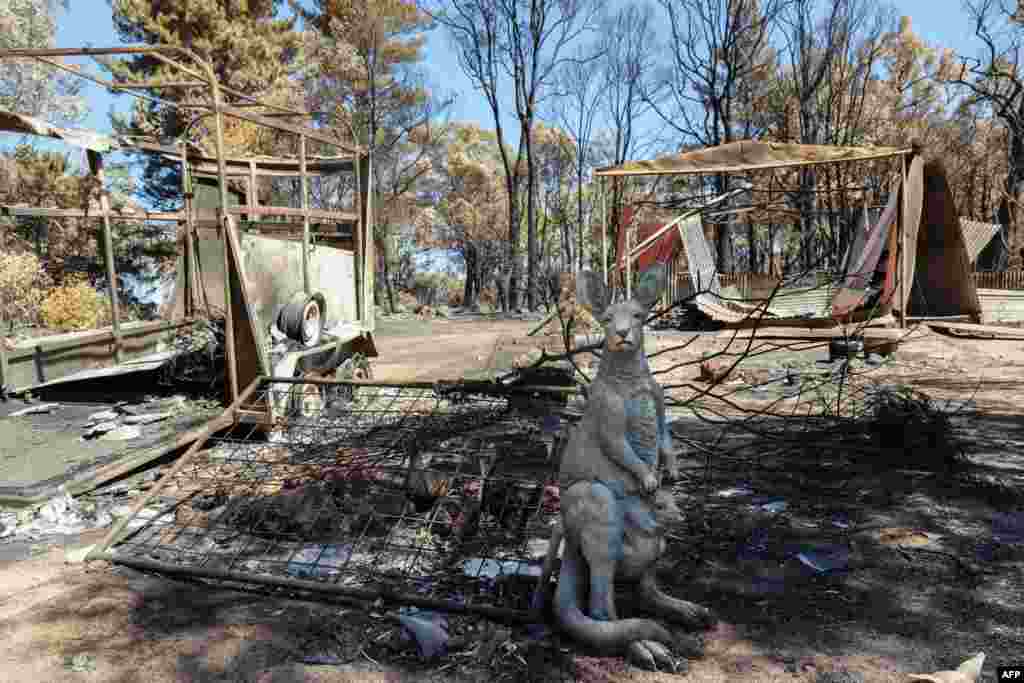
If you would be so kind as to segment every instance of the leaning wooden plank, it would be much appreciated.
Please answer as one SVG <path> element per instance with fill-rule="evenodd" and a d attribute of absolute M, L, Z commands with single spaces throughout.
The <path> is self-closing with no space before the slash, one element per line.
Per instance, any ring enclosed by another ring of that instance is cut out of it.
<path fill-rule="evenodd" d="M 236 419 L 236 410 L 246 403 L 263 381 L 263 376 L 257 376 L 221 414 L 209 422 L 188 449 L 148 492 L 137 500 L 126 516 L 119 520 L 100 543 L 85 557 L 86 561 L 97 559 L 113 560 L 114 558 L 109 552 L 112 546 L 129 522 L 188 464 L 202 448 L 213 434 L 235 423 Z"/>
<path fill-rule="evenodd" d="M 897 342 L 909 339 L 918 335 L 906 330 L 867 327 L 863 328 L 850 328 L 846 330 L 842 328 L 812 329 L 764 327 L 764 328 L 721 331 L 716 335 L 720 338 L 731 338 L 746 339 L 752 337 L 767 339 L 814 339 L 828 340 L 853 336 L 862 337 L 867 340 L 876 340 Z"/>
<path fill-rule="evenodd" d="M 1002 326 L 943 321 L 941 322 L 931 322 L 927 323 L 930 328 L 937 329 L 944 329 L 956 332 L 968 333 L 980 336 L 986 336 L 1007 339 L 1024 339 L 1024 329 L 1012 328 Z"/>

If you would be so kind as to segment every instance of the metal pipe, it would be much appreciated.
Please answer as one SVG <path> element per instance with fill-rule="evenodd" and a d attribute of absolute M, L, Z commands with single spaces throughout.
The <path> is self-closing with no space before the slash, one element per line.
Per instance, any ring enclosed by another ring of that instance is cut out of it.
<path fill-rule="evenodd" d="M 36 60 L 72 74 L 101 86 L 106 87 L 112 90 L 116 90 L 117 86 L 114 82 L 84 73 L 76 66 L 62 63 L 43 57 L 32 57 Z M 129 94 L 135 97 L 159 104 L 172 106 L 178 108 L 195 107 L 200 105 L 187 105 L 140 93 L 125 91 Z"/>
<path fill-rule="evenodd" d="M 364 195 L 364 186 L 362 182 L 362 159 L 358 159 L 354 165 L 354 171 L 356 191 L 356 196 L 358 219 L 354 227 L 353 240 L 354 262 L 354 274 L 356 302 L 355 310 L 356 320 L 364 323 L 363 317 L 362 294 L 363 289 L 362 285 L 365 275 L 364 270 L 362 240 L 365 232 L 366 216 L 366 207 Z"/>
<path fill-rule="evenodd" d="M 104 48 L 13 48 L 0 51 L 0 58 L 11 57 L 56 57 L 79 56 L 99 56 L 121 54 L 138 54 L 172 52 L 184 52 L 192 55 L 191 51 L 183 47 L 162 45 L 149 45 L 145 46 L 127 46 Z"/>
<path fill-rule="evenodd" d="M 300 207 L 302 211 L 302 251 L 301 258 L 303 285 L 303 290 L 307 296 L 311 293 L 309 265 L 310 231 L 306 161 L 306 135 L 299 135 L 299 168 L 300 190 Z"/>
<path fill-rule="evenodd" d="M 217 157 L 219 198 L 218 217 L 223 245 L 225 302 L 225 345 L 228 398 L 232 403 L 238 398 L 237 359 L 236 355 L 232 299 L 229 238 L 227 232 L 233 229 L 228 217 L 228 194 L 223 129 L 222 102 L 220 88 L 211 66 L 205 62 L 196 58 L 197 62 L 207 70 L 210 83 L 210 92 L 214 110 L 215 145 Z M 244 288 L 245 284 L 242 280 L 239 285 Z"/>
<path fill-rule="evenodd" d="M 373 178 L 372 159 L 368 154 L 364 156 L 366 167 L 362 174 L 365 187 L 365 212 L 366 228 L 364 232 L 364 282 L 363 286 L 364 292 L 363 299 L 364 311 L 363 324 L 372 330 L 375 324 L 375 318 L 373 314 L 375 302 L 374 295 L 374 284 L 376 271 L 373 210 Z"/>
<path fill-rule="evenodd" d="M 169 574 L 239 582 L 299 590 L 328 595 L 354 598 L 372 602 L 379 600 L 406 605 L 410 605 L 456 613 L 473 613 L 497 620 L 508 621 L 527 621 L 538 618 L 536 614 L 529 611 L 429 598 L 420 595 L 385 589 L 357 588 L 301 579 L 196 567 L 186 567 L 158 561 L 125 557 L 108 553 L 87 556 L 86 560 L 101 559 L 143 570 L 163 572 Z"/>
<path fill-rule="evenodd" d="M 132 82 L 114 82 L 114 90 L 127 89 L 148 89 L 171 88 L 179 88 L 202 87 L 206 85 L 204 82 L 188 81 L 170 81 L 166 82 L 154 81 L 136 81 Z"/>
<path fill-rule="evenodd" d="M 122 342 L 120 331 L 120 324 L 119 305 L 110 220 L 109 215 L 109 200 L 107 192 L 103 184 L 104 178 L 102 157 L 97 151 L 87 150 L 87 156 L 91 173 L 99 185 L 99 201 L 102 214 L 103 236 L 103 246 L 110 303 L 112 331 L 113 332 L 115 361 L 118 365 L 123 361 Z"/>
<path fill-rule="evenodd" d="M 186 291 L 184 302 L 186 318 L 194 316 L 197 302 L 196 291 L 198 280 L 195 267 L 196 263 L 195 254 L 193 214 L 193 189 L 190 179 L 186 143 L 180 142 L 181 184 L 184 203 L 183 207 L 184 221 L 178 224 L 184 226 L 185 270 L 184 276 Z"/>
<path fill-rule="evenodd" d="M 117 83 L 82 73 L 80 69 L 44 58 L 48 56 L 94 56 L 108 54 L 148 54 L 156 59 L 204 81 L 204 87 L 217 81 L 215 76 L 204 76 L 161 53 L 164 52 L 182 52 L 213 74 L 211 68 L 192 51 L 176 46 L 152 46 L 143 48 L 65 49 L 52 49 L 34 50 L 28 49 L 0 50 L 0 59 L 7 57 L 23 57 L 34 58 L 107 88 L 114 90 L 125 88 Z M 359 154 L 364 151 L 322 134 L 313 129 L 295 125 L 278 123 L 269 117 L 251 113 L 221 102 L 221 112 L 226 115 L 295 134 L 305 134 L 308 138 L 336 147 L 352 154 Z M 177 103 L 125 89 L 126 94 L 182 109 L 206 109 L 206 105 Z M 307 114 L 269 103 L 262 103 L 249 95 L 217 85 L 222 91 L 283 112 L 303 116 Z"/>
<path fill-rule="evenodd" d="M 250 384 L 221 414 L 209 422 L 185 453 L 180 457 L 166 474 L 145 494 L 134 504 L 127 515 L 119 520 L 99 544 L 87 555 L 86 559 L 98 559 L 93 555 L 107 551 L 114 540 L 122 531 L 129 521 L 151 500 L 188 464 L 214 433 L 232 424 L 235 418 L 235 411 L 252 395 L 263 380 L 263 376 L 258 376 Z"/>

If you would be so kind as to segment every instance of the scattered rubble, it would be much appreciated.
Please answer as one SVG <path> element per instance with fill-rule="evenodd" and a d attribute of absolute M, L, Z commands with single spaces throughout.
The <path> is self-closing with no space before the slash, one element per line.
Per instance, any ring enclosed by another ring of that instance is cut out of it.
<path fill-rule="evenodd" d="M 87 423 L 83 438 L 90 439 L 102 435 L 117 428 L 119 425 L 116 419 L 95 424 L 91 424 Z"/>
<path fill-rule="evenodd" d="M 100 440 L 108 441 L 119 440 L 129 440 L 141 437 L 141 430 L 138 426 L 127 424 L 113 428 L 100 436 Z"/>
<path fill-rule="evenodd" d="M 101 509 L 93 503 L 74 500 L 61 485 L 58 495 L 43 504 L 19 511 L 0 514 L 0 522 L 4 528 L 0 532 L 0 539 L 14 536 L 33 538 L 61 534 L 77 534 L 89 529 L 107 527 L 113 520 L 109 512 Z"/>

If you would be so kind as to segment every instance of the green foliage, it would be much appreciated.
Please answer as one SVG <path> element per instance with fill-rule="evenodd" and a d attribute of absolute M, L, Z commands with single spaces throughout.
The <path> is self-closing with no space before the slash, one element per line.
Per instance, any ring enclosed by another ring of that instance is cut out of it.
<path fill-rule="evenodd" d="M 28 59 L 20 60 L 5 59 L 0 64 L 0 107 L 64 125 L 80 122 L 88 113 L 85 98 L 81 95 L 83 80 L 35 60 Z M 0 49 L 54 47 L 56 35 L 56 19 L 54 15 L 58 4 L 50 0 L 0 0 Z"/>
<path fill-rule="evenodd" d="M 301 37 L 294 29 L 295 18 L 277 19 L 282 0 L 251 0 L 245 3 L 195 3 L 151 2 L 147 0 L 111 0 L 115 28 L 122 42 L 186 46 L 210 64 L 221 85 L 249 94 L 265 96 L 292 74 L 300 57 Z M 138 99 L 129 118 L 112 117 L 113 129 L 122 134 L 177 138 L 186 134 L 187 121 L 178 110 L 164 104 Z M 176 208 L 180 198 L 180 171 L 177 163 L 169 162 L 155 155 L 146 155 L 143 176 L 143 196 L 165 210 Z M 129 80 L 183 80 L 187 75 L 149 56 L 138 56 L 123 60 L 109 62 L 108 68 L 115 76 Z M 187 138 L 212 150 L 211 139 L 214 119 L 207 117 L 188 130 Z M 161 90 L 152 94 L 178 101 L 207 95 L 197 91 Z M 246 140 L 246 132 L 231 129 L 224 133 Z M 175 55 L 187 65 L 196 68 L 187 58 Z"/>
<path fill-rule="evenodd" d="M 454 277 L 444 273 L 432 272 L 417 272 L 414 279 L 414 290 L 418 303 L 433 306 L 449 303 L 453 292 L 457 292 L 460 286 L 460 281 Z"/>
<path fill-rule="evenodd" d="M 16 254 L 3 252 L 0 256 L 0 322 L 13 324 L 37 322 L 41 307 L 51 280 L 42 267 L 40 260 L 31 253 Z"/>
<path fill-rule="evenodd" d="M 99 327 L 109 319 L 109 299 L 95 290 L 83 276 L 70 276 L 65 279 L 65 284 L 52 290 L 43 302 L 41 308 L 43 322 L 47 327 L 63 331 L 87 330 Z"/>

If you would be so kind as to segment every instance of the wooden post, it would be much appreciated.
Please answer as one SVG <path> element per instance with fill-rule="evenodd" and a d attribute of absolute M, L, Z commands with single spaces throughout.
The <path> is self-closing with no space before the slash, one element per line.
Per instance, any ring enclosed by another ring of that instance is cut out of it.
<path fill-rule="evenodd" d="M 630 227 L 634 220 L 631 219 L 629 224 L 622 224 L 619 228 L 625 230 L 625 272 L 626 284 L 625 288 L 627 300 L 631 298 L 631 277 L 632 273 L 631 266 L 632 257 L 631 248 L 632 244 Z"/>
<path fill-rule="evenodd" d="M 102 155 L 92 150 L 86 150 L 91 173 L 99 185 L 99 200 L 103 226 L 103 249 L 106 267 L 114 343 L 115 362 L 120 364 L 123 359 L 116 274 L 111 234 L 109 197 L 103 183 L 104 179 Z"/>
<path fill-rule="evenodd" d="M 602 242 L 602 254 L 603 274 L 605 286 L 608 287 L 609 282 L 607 256 L 608 251 L 607 246 L 607 230 L 606 181 L 602 176 L 599 189 L 599 193 L 601 198 Z"/>
<path fill-rule="evenodd" d="M 900 329 L 906 329 L 908 303 L 907 298 L 905 265 L 906 261 L 906 238 L 905 240 L 907 209 L 906 205 L 907 199 L 907 186 L 908 178 L 907 159 L 906 155 L 901 155 L 901 178 L 899 211 L 897 220 L 899 244 L 898 249 L 897 267 L 900 304 Z"/>
<path fill-rule="evenodd" d="M 8 391 L 7 380 L 9 374 L 7 352 L 4 346 L 4 337 L 0 329 L 0 400 L 6 400 Z M 3 324 L 5 321 L 0 320 L 0 324 Z M 13 389 L 13 385 L 9 388 Z"/>
<path fill-rule="evenodd" d="M 184 204 L 183 208 L 185 220 L 181 224 L 184 230 L 184 274 L 183 279 L 185 283 L 184 308 L 184 314 L 187 319 L 195 316 L 196 302 L 196 292 L 202 289 L 197 286 L 197 275 L 195 271 L 195 246 L 193 238 L 193 199 L 194 195 L 189 173 L 187 155 L 187 145 L 182 141 L 181 145 L 181 182 Z"/>
<path fill-rule="evenodd" d="M 228 197 L 225 156 L 223 137 L 223 120 L 219 90 L 215 89 L 214 99 L 215 139 L 217 156 L 219 195 L 218 218 L 218 228 L 223 241 L 223 262 L 225 301 L 225 347 L 227 380 L 226 384 L 228 405 L 234 405 L 239 396 L 237 362 L 235 343 L 231 280 L 231 261 L 228 231 L 233 229 L 231 222 L 227 220 Z M 243 279 L 241 286 L 246 286 Z"/>
<path fill-rule="evenodd" d="M 359 222 L 360 234 L 354 236 L 357 266 L 360 277 L 357 283 L 357 314 L 362 324 L 372 330 L 374 325 L 373 306 L 373 288 L 374 268 L 372 190 L 372 160 L 368 154 L 358 158 L 356 163 L 359 204 Z"/>
<path fill-rule="evenodd" d="M 257 180 L 256 165 L 255 161 L 249 160 L 249 174 L 248 189 L 247 204 L 250 209 L 257 209 L 259 205 L 258 196 Z M 254 212 L 249 215 L 249 221 L 261 220 Z"/>
<path fill-rule="evenodd" d="M 302 250 L 301 261 L 302 265 L 303 289 L 307 295 L 311 294 L 309 267 L 310 235 L 307 174 L 306 169 L 306 135 L 299 135 L 299 159 L 300 191 L 301 199 L 300 204 L 303 214 Z"/>

